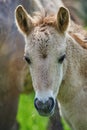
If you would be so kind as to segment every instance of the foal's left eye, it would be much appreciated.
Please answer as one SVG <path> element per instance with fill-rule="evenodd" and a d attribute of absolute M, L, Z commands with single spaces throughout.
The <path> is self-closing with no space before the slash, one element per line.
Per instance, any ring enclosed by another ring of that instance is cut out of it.
<path fill-rule="evenodd" d="M 29 57 L 25 56 L 24 57 L 24 58 L 28 64 L 31 64 L 31 61 Z"/>
<path fill-rule="evenodd" d="M 62 63 L 64 60 L 66 56 L 65 54 L 61 56 L 58 60 L 59 63 Z"/>

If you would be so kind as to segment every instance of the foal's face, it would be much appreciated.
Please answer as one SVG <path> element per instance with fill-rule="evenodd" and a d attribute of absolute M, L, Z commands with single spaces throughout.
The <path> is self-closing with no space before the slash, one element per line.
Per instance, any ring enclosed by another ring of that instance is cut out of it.
<path fill-rule="evenodd" d="M 65 58 L 66 52 L 66 44 L 65 33 L 62 31 L 65 31 L 67 27 L 63 28 L 60 33 L 53 27 L 48 25 L 40 24 L 32 29 L 30 34 L 26 33 L 28 34 L 25 36 L 26 45 L 25 46 L 25 52 L 24 56 L 29 66 L 32 79 L 33 85 L 35 92 L 35 99 L 34 103 L 36 108 L 41 115 L 48 115 L 52 114 L 55 107 L 55 100 L 57 96 L 59 89 L 61 83 L 63 78 L 63 63 Z M 62 7 L 64 12 L 65 14 L 67 10 L 66 9 Z M 23 27 L 22 26 L 22 31 L 25 31 Z"/>
<path fill-rule="evenodd" d="M 35 103 L 36 107 L 38 107 L 38 100 L 44 103 L 50 99 L 52 99 L 53 100 L 48 102 L 51 106 L 51 101 L 55 106 L 55 100 L 58 93 L 59 88 L 62 80 L 63 78 L 63 64 L 66 53 L 66 48 L 65 39 L 64 35 L 60 35 L 54 28 L 48 26 L 42 27 L 37 27 L 36 27 L 28 37 L 26 37 L 26 39 L 25 54 L 24 54 L 26 61 L 27 61 L 29 66 L 32 79 L 33 86 L 36 94 L 35 99 L 37 99 L 37 101 L 35 100 L 37 103 Z M 44 29 L 44 31 L 43 32 L 43 27 Z"/>

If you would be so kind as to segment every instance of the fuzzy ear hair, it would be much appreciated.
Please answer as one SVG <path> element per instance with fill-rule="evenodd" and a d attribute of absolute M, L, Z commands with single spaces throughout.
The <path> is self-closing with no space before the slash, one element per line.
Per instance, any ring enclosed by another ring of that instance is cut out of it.
<path fill-rule="evenodd" d="M 31 30 L 33 26 L 32 19 L 30 15 L 28 15 L 28 14 L 25 9 L 24 9 L 22 5 L 21 5 L 17 6 L 17 7 L 15 11 L 15 14 L 16 24 L 20 32 L 24 34 L 28 35 Z"/>
<path fill-rule="evenodd" d="M 67 9 L 64 7 L 60 7 L 60 8 L 57 15 L 57 27 L 60 32 L 63 33 L 67 30 L 69 23 L 69 13 L 68 9 Z"/>

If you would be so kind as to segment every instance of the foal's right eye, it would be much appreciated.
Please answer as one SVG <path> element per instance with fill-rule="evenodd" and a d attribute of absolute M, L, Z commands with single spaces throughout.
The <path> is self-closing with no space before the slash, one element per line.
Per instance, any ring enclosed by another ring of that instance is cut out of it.
<path fill-rule="evenodd" d="M 66 56 L 65 54 L 61 56 L 58 61 L 60 62 L 58 63 L 62 63 L 64 60 Z"/>
<path fill-rule="evenodd" d="M 29 57 L 25 56 L 24 57 L 24 58 L 28 64 L 31 64 L 31 61 Z"/>

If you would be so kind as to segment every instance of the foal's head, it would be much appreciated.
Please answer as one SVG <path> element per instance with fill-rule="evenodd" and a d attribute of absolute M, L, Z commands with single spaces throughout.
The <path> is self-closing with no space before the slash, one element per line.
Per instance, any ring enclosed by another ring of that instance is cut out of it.
<path fill-rule="evenodd" d="M 16 10 L 16 23 L 20 32 L 25 36 L 25 40 L 26 42 L 25 47 L 25 51 L 24 56 L 29 66 L 32 79 L 33 85 L 35 92 L 35 99 L 34 103 L 37 110 L 41 115 L 48 115 L 52 114 L 55 107 L 55 100 L 57 96 L 59 89 L 61 83 L 63 78 L 63 64 L 66 54 L 66 31 L 68 26 L 69 20 L 69 14 L 67 9 L 63 7 L 60 7 L 58 12 L 57 15 L 53 16 L 42 16 L 39 14 L 36 15 L 38 16 L 32 17 L 29 15 L 28 14 L 22 6 L 18 6 Z"/>

